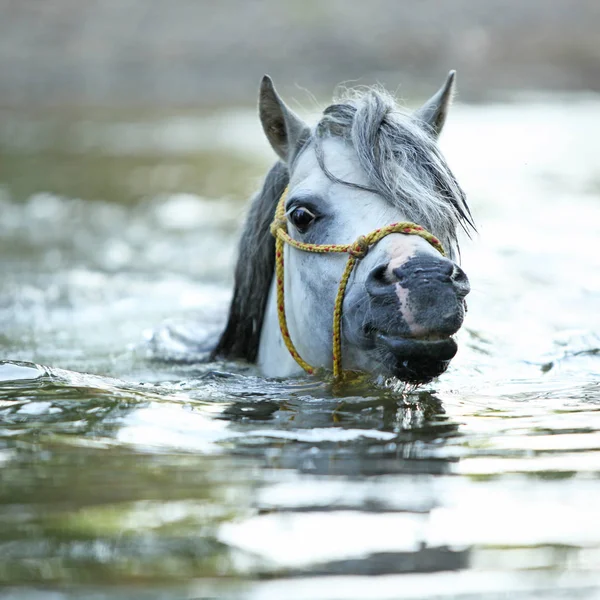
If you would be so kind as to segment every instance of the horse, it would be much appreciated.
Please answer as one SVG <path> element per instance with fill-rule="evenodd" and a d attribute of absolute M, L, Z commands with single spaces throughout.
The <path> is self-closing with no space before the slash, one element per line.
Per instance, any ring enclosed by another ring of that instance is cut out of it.
<path fill-rule="evenodd" d="M 427 383 L 444 372 L 458 350 L 454 335 L 462 326 L 466 311 L 465 298 L 470 289 L 468 278 L 459 265 L 458 229 L 468 234 L 476 229 L 465 196 L 438 147 L 438 141 L 454 94 L 455 72 L 451 71 L 441 89 L 412 114 L 400 108 L 392 96 L 379 87 L 345 91 L 344 96 L 326 108 L 315 126 L 309 127 L 282 99 L 266 74 L 260 84 L 258 111 L 264 134 L 278 158 L 251 202 L 240 241 L 233 291 L 227 322 L 212 353 L 212 359 L 241 359 L 257 364 L 264 377 L 284 378 L 333 368 L 336 375 L 356 371 L 417 384 Z"/>

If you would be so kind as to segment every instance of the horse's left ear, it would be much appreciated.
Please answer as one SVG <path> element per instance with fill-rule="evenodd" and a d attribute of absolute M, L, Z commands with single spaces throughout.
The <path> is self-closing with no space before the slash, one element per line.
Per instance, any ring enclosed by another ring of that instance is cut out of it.
<path fill-rule="evenodd" d="M 264 132 L 273 149 L 284 162 L 288 162 L 292 157 L 293 152 L 301 138 L 308 132 L 308 127 L 303 120 L 294 113 L 283 101 L 277 93 L 270 77 L 266 74 L 261 81 L 259 96 L 259 113 Z"/>
<path fill-rule="evenodd" d="M 454 92 L 454 86 L 456 71 L 452 70 L 449 73 L 445 83 L 438 91 L 435 95 L 430 98 L 423 106 L 416 111 L 413 116 L 427 124 L 436 138 L 440 134 L 444 125 L 450 104 L 452 100 Z"/>

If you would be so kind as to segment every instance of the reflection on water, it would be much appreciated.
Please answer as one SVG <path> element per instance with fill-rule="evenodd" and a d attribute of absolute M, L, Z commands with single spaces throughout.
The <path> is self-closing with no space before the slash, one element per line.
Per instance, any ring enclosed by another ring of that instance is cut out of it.
<path fill-rule="evenodd" d="M 460 351 L 449 373 L 430 386 L 415 391 L 387 381 L 358 381 L 340 388 L 314 378 L 266 382 L 248 364 L 201 364 L 209 340 L 224 319 L 243 201 L 271 161 L 252 113 L 136 118 L 108 115 L 72 119 L 3 113 L 0 129 L 0 359 L 0 496 L 0 579 L 6 599 L 143 598 L 351 599 L 356 598 L 597 598 L 600 594 L 600 521 L 597 516 L 600 464 L 600 257 L 594 250 L 600 213 L 600 156 L 592 150 L 600 132 L 600 103 L 590 98 L 456 109 L 443 141 L 448 155 L 470 197 L 482 237 L 463 245 L 463 260 L 474 286 Z"/>

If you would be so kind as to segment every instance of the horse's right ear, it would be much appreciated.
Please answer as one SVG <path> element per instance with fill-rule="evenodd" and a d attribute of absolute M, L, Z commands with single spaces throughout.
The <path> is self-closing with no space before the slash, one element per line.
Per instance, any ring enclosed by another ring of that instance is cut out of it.
<path fill-rule="evenodd" d="M 259 96 L 259 114 L 263 129 L 269 142 L 276 153 L 283 161 L 288 162 L 297 144 L 308 128 L 304 121 L 288 108 L 277 93 L 270 77 L 266 74 L 261 81 Z"/>

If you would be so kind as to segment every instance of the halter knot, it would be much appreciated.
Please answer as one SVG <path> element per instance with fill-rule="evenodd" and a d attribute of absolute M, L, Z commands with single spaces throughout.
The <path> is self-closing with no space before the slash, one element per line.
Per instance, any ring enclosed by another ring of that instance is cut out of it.
<path fill-rule="evenodd" d="M 277 237 L 277 231 L 281 230 L 285 231 L 287 227 L 287 222 L 285 218 L 277 217 L 271 222 L 270 228 L 270 233 L 275 237 Z"/>
<path fill-rule="evenodd" d="M 360 236 L 348 249 L 347 251 L 349 255 L 359 260 L 363 258 L 367 253 L 369 249 L 369 242 L 365 236 Z"/>

